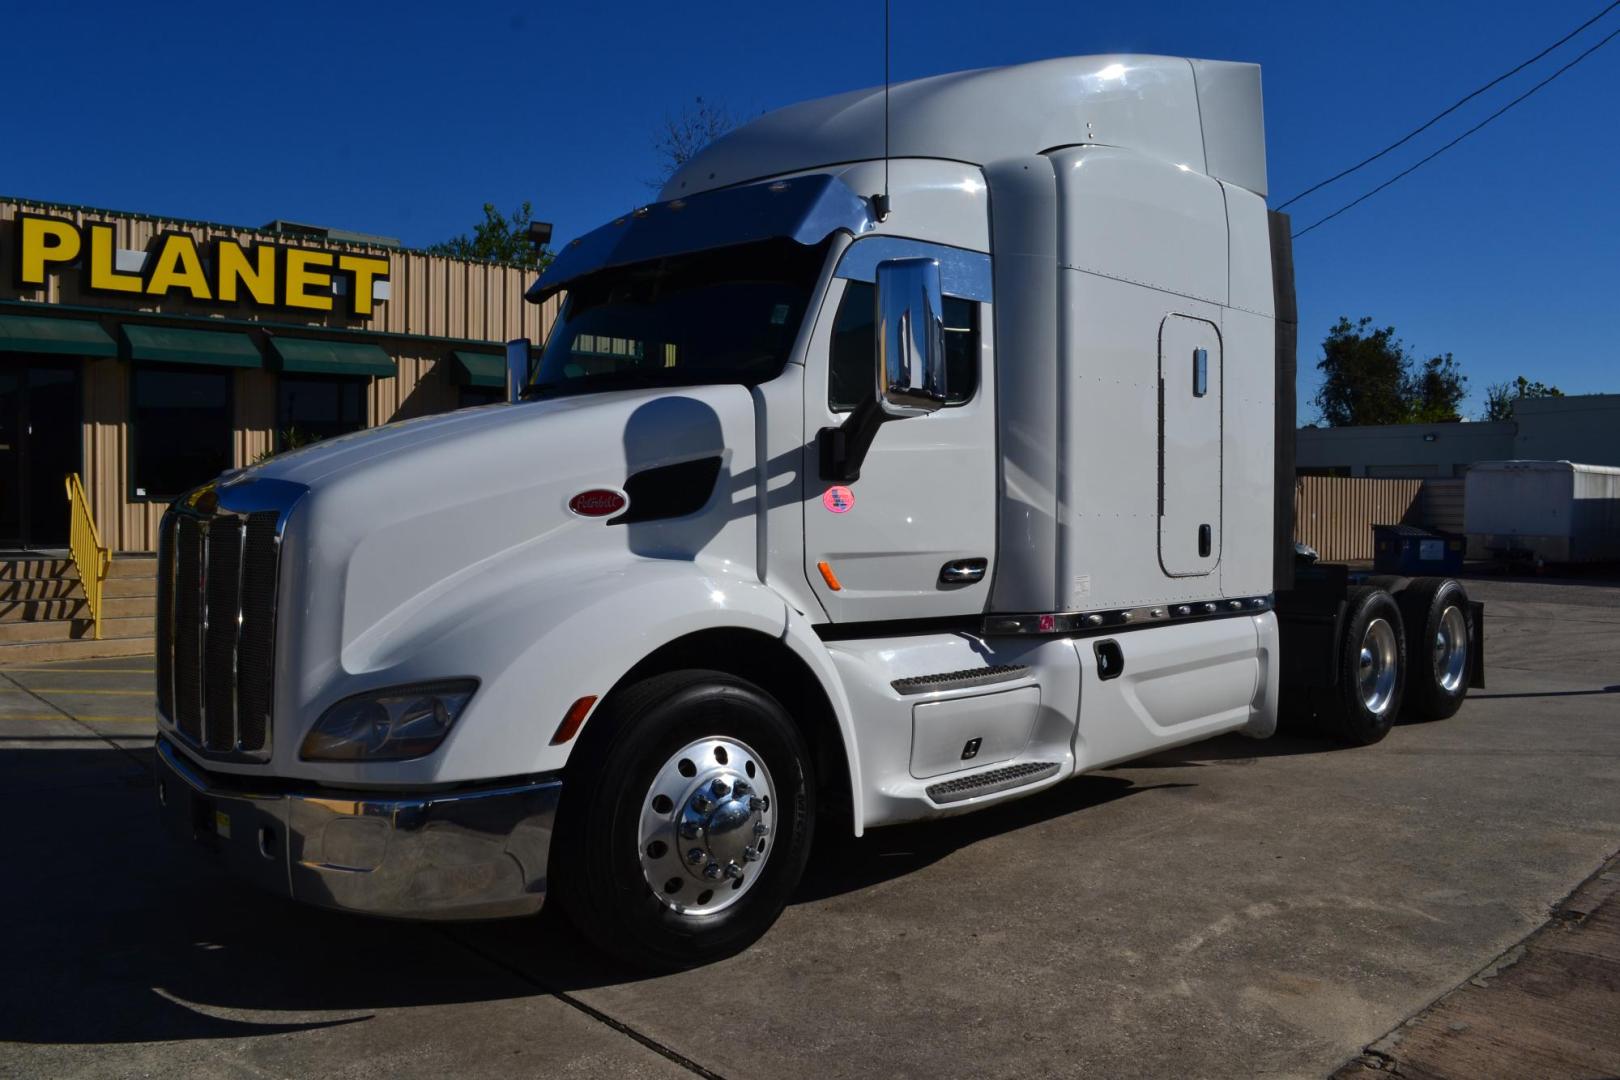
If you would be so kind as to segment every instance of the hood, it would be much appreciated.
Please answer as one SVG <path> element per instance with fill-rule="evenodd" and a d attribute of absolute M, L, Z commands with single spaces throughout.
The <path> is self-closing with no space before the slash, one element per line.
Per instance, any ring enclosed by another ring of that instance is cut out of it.
<path fill-rule="evenodd" d="M 323 442 L 272 459 L 221 481 L 221 491 L 266 480 L 288 482 L 308 488 L 288 518 L 283 543 L 283 601 L 291 599 L 308 620 L 302 644 L 331 658 L 411 620 L 451 590 L 495 588 L 500 581 L 580 563 L 649 558 L 700 561 L 714 557 L 745 573 L 754 565 L 753 482 L 754 413 L 749 391 L 739 385 L 629 391 L 489 406 L 399 423 Z M 636 490 L 623 514 L 592 518 L 572 512 L 569 501 L 585 491 Z"/>

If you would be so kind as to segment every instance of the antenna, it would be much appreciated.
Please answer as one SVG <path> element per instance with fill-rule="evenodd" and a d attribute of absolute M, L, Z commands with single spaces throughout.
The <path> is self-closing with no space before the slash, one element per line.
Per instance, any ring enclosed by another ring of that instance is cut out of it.
<path fill-rule="evenodd" d="M 883 109 L 884 131 L 884 181 L 882 194 L 873 197 L 873 205 L 878 221 L 885 221 L 889 213 L 890 201 L 889 192 L 890 130 L 890 62 L 891 58 L 890 33 L 890 16 L 891 0 L 884 0 L 884 88 Z"/>

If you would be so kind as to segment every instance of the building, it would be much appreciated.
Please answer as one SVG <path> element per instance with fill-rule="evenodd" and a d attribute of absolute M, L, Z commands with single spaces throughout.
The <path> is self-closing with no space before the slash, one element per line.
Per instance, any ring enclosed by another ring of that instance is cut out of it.
<path fill-rule="evenodd" d="M 277 221 L 256 229 L 0 197 L 0 548 L 55 548 L 66 544 L 69 518 L 62 477 L 81 474 L 104 543 L 115 552 L 150 552 L 166 501 L 215 475 L 302 441 L 503 398 L 505 340 L 542 338 L 556 309 L 522 301 L 534 272 L 515 266 L 457 260 L 403 248 L 390 239 Z"/>
<path fill-rule="evenodd" d="M 1565 460 L 1598 465 L 1620 465 L 1620 393 L 1518 400 L 1512 421 L 1304 428 L 1297 432 L 1296 465 L 1299 474 L 1397 478 L 1460 478 L 1475 461 L 1516 459 Z"/>

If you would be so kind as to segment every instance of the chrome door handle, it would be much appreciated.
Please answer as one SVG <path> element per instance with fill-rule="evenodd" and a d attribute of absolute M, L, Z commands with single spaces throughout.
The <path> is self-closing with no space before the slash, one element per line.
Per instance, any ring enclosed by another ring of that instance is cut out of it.
<path fill-rule="evenodd" d="M 948 562 L 940 569 L 939 582 L 946 585 L 958 585 L 975 583 L 983 579 L 987 568 L 987 558 L 972 558 Z"/>

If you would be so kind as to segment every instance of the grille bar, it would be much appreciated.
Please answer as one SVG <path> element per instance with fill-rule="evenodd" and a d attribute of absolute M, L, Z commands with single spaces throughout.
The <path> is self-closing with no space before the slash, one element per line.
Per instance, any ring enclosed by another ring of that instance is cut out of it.
<path fill-rule="evenodd" d="M 174 680 L 174 722 L 181 733 L 200 745 L 202 736 L 202 678 L 201 647 L 203 618 L 202 603 L 202 537 L 198 521 L 182 517 L 177 523 L 172 665 Z"/>
<path fill-rule="evenodd" d="M 239 578 L 241 569 L 242 521 L 231 516 L 213 519 L 208 528 L 206 553 L 205 684 L 204 748 L 216 751 L 236 750 L 236 681 L 235 660 L 239 615 Z"/>
<path fill-rule="evenodd" d="M 174 717 L 173 651 L 172 644 L 174 587 L 175 523 L 171 515 L 162 521 L 158 537 L 157 590 L 155 620 L 155 639 L 159 646 L 155 649 L 156 699 L 159 713 L 166 717 Z"/>
<path fill-rule="evenodd" d="M 172 720 L 179 735 L 208 756 L 246 756 L 260 761 L 268 757 L 274 662 L 275 603 L 279 568 L 279 512 L 271 510 L 203 517 L 180 511 L 171 512 L 161 526 L 157 624 L 158 707 Z"/>
<path fill-rule="evenodd" d="M 247 515 L 242 556 L 241 621 L 237 650 L 237 693 L 238 741 L 245 752 L 257 752 L 266 748 L 270 719 L 274 667 L 273 653 L 278 565 L 277 515 L 273 510 Z"/>

